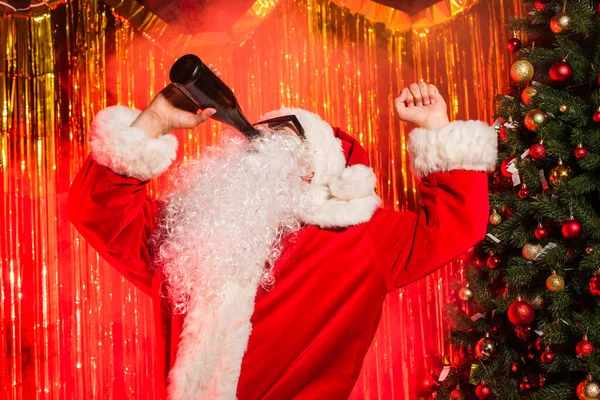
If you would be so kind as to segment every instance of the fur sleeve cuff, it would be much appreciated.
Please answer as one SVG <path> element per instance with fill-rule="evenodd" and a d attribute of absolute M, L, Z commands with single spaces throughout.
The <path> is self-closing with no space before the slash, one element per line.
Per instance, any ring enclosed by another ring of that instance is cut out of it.
<path fill-rule="evenodd" d="M 416 129 L 410 134 L 408 148 L 412 161 L 412 170 L 416 176 L 423 177 L 434 172 L 442 172 L 456 170 L 490 171 L 494 169 L 497 156 L 497 133 L 493 128 L 481 121 L 455 121 L 438 130 Z"/>
<path fill-rule="evenodd" d="M 143 181 L 162 175 L 175 159 L 178 144 L 175 135 L 167 134 L 155 139 L 149 138 L 141 129 L 130 126 L 141 112 L 137 110 L 121 106 L 111 106 L 99 112 L 93 122 L 90 134 L 90 146 L 93 159 L 98 163 L 109 168 L 115 173 L 136 178 Z"/>

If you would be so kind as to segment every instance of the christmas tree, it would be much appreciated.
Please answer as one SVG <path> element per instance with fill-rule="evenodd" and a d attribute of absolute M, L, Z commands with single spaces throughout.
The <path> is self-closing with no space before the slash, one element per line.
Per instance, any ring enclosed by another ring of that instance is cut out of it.
<path fill-rule="evenodd" d="M 487 238 L 474 249 L 464 285 L 457 288 L 457 298 L 450 310 L 452 324 L 449 341 L 455 355 L 423 382 L 430 387 L 429 397 L 440 399 L 541 399 L 545 400 L 600 399 L 600 324 L 600 5 L 597 0 L 523 1 L 530 10 L 526 17 L 513 19 L 509 28 L 516 33 L 507 42 L 507 51 L 515 52 L 515 61 L 510 70 L 511 85 L 506 94 L 498 97 L 496 125 L 499 133 L 499 162 L 496 171 L 490 175 L 490 214 Z"/>

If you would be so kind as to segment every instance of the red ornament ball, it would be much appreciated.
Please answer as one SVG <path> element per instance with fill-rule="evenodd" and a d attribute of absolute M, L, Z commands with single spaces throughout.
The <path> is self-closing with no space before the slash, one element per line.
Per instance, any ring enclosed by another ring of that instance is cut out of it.
<path fill-rule="evenodd" d="M 508 131 L 505 126 L 501 126 L 499 130 L 499 137 L 502 142 L 506 142 L 508 138 Z"/>
<path fill-rule="evenodd" d="M 520 371 L 520 366 L 519 368 L 518 362 L 517 364 L 516 362 L 511 365 L 511 371 L 515 373 L 516 373 Z"/>
<path fill-rule="evenodd" d="M 545 385 L 545 380 L 546 380 L 545 376 L 544 376 L 540 374 L 539 377 L 539 381 L 538 379 L 539 384 L 539 388 L 543 388 Z"/>
<path fill-rule="evenodd" d="M 530 190 L 528 189 L 526 185 L 523 184 L 521 188 L 519 190 L 517 194 L 520 199 L 524 199 L 530 196 L 531 194 Z"/>
<path fill-rule="evenodd" d="M 539 224 L 534 233 L 535 237 L 539 240 L 546 238 L 548 235 L 548 231 L 540 224 Z"/>
<path fill-rule="evenodd" d="M 529 153 L 531 157 L 537 160 L 541 160 L 545 158 L 547 153 L 546 150 L 545 146 L 541 143 L 537 143 L 533 145 L 529 148 Z"/>
<path fill-rule="evenodd" d="M 551 364 L 554 360 L 554 355 L 551 351 L 547 350 L 543 352 L 541 356 L 541 361 L 545 364 Z"/>
<path fill-rule="evenodd" d="M 571 248 L 567 250 L 566 254 L 567 258 L 569 261 L 573 261 L 578 255 L 577 249 L 573 248 Z"/>
<path fill-rule="evenodd" d="M 488 259 L 487 260 L 487 265 L 490 269 L 494 269 L 498 267 L 501 263 L 501 259 L 498 256 L 494 255 L 490 255 Z"/>
<path fill-rule="evenodd" d="M 592 295 L 596 296 L 600 296 L 600 275 L 596 273 L 591 279 L 589 283 L 589 289 Z"/>
<path fill-rule="evenodd" d="M 586 383 L 586 381 L 583 381 L 579 383 L 576 389 L 576 394 L 577 398 L 581 400 L 582 398 L 583 393 L 583 389 Z"/>
<path fill-rule="evenodd" d="M 487 399 L 493 394 L 492 390 L 490 386 L 484 383 L 480 383 L 476 388 L 476 391 L 475 391 L 477 398 L 481 400 Z"/>
<path fill-rule="evenodd" d="M 578 159 L 582 159 L 586 157 L 587 153 L 587 151 L 583 146 L 582 144 L 579 144 L 575 150 L 574 152 L 574 156 Z"/>
<path fill-rule="evenodd" d="M 553 64 L 550 68 L 549 73 L 549 77 L 552 82 L 559 84 L 563 84 L 570 80 L 573 76 L 573 69 L 566 61 L 560 61 Z"/>
<path fill-rule="evenodd" d="M 511 161 L 515 158 L 517 157 L 513 156 L 509 156 L 502 161 L 500 169 L 501 169 L 502 175 L 508 178 L 510 178 L 512 175 L 507 169 L 508 166 Z"/>
<path fill-rule="evenodd" d="M 595 123 L 600 123 L 600 109 L 598 110 L 596 110 L 593 115 L 592 118 Z"/>
<path fill-rule="evenodd" d="M 450 394 L 450 399 L 453 400 L 463 400 L 465 399 L 463 394 L 461 390 L 457 388 L 458 389 L 454 389 Z"/>
<path fill-rule="evenodd" d="M 593 247 L 589 246 L 588 248 L 587 246 L 585 250 L 586 254 L 592 254 L 596 251 L 595 250 Z"/>
<path fill-rule="evenodd" d="M 595 350 L 595 347 L 592 342 L 591 342 L 586 338 L 588 337 L 584 337 L 583 340 L 577 343 L 575 350 L 578 358 L 582 358 L 589 355 L 593 354 Z"/>
<path fill-rule="evenodd" d="M 576 239 L 580 237 L 582 233 L 582 226 L 580 222 L 573 219 L 571 219 L 564 223 L 561 230 L 564 237 L 568 240 L 572 240 Z"/>
<path fill-rule="evenodd" d="M 534 317 L 534 309 L 528 302 L 524 301 L 518 299 L 511 304 L 508 309 L 508 317 L 511 323 L 518 326 L 529 325 L 533 321 Z"/>
<path fill-rule="evenodd" d="M 528 340 L 531 333 L 531 328 L 528 324 L 524 326 L 516 326 L 514 329 L 516 336 L 520 339 L 524 341 Z"/>
<path fill-rule="evenodd" d="M 549 4 L 545 2 L 540 0 L 536 0 L 534 3 L 534 7 L 537 11 L 544 12 L 548 10 L 549 6 Z"/>
<path fill-rule="evenodd" d="M 524 392 L 531 390 L 532 386 L 531 385 L 528 381 L 524 380 L 524 381 L 520 383 L 520 390 Z"/>
<path fill-rule="evenodd" d="M 520 50 L 522 46 L 522 44 L 521 40 L 515 37 L 508 39 L 506 44 L 507 48 L 510 52 L 516 52 Z"/>

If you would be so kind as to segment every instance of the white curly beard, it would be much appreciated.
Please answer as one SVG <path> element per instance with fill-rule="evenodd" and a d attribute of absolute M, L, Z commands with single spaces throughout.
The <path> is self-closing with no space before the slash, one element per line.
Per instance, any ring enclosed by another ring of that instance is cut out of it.
<path fill-rule="evenodd" d="M 260 279 L 261 285 L 268 287 L 274 283 L 272 268 L 280 253 L 284 236 L 299 229 L 298 209 L 306 183 L 300 178 L 308 174 L 308 159 L 304 145 L 299 139 L 283 134 L 267 134 L 248 142 L 238 137 L 223 134 L 221 146 L 209 148 L 201 159 L 186 163 L 173 174 L 172 188 L 166 197 L 166 207 L 160 222 L 158 263 L 163 268 L 166 282 L 164 289 L 174 308 L 175 313 L 182 314 L 188 311 L 192 303 L 202 301 L 217 307 L 223 300 L 223 292 L 228 282 L 243 284 Z"/>

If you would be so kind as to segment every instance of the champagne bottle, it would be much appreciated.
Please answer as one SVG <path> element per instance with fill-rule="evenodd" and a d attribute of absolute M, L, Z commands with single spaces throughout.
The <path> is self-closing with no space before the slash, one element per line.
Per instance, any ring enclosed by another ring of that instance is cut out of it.
<path fill-rule="evenodd" d="M 211 117 L 235 128 L 250 139 L 258 134 L 257 130 L 252 126 L 243 114 L 231 89 L 204 64 L 196 55 L 188 54 L 178 58 L 171 68 L 169 77 L 174 86 L 194 104 L 195 109 L 215 108 L 216 113 Z"/>

